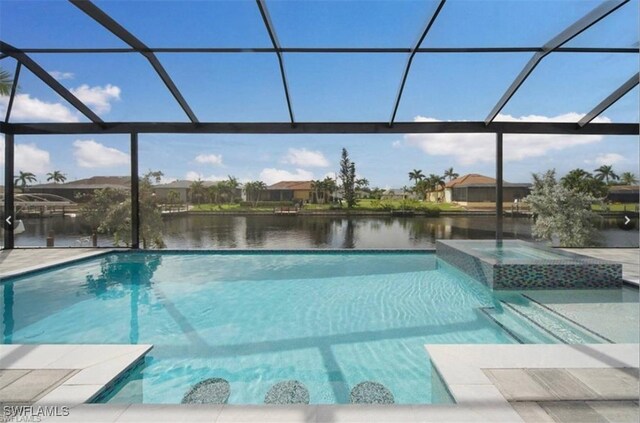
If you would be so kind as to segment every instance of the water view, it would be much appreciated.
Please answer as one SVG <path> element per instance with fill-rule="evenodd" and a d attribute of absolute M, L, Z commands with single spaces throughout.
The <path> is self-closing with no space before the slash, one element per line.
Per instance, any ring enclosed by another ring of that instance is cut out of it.
<path fill-rule="evenodd" d="M 220 248 L 275 249 L 313 249 L 317 248 L 346 249 L 390 248 L 409 249 L 434 248 L 436 239 L 495 239 L 495 216 L 394 217 L 388 216 L 364 216 L 356 217 L 334 216 L 290 216 L 256 215 L 239 216 L 223 215 L 182 215 L 164 219 L 163 236 L 168 249 L 216 249 Z M 50 230 L 55 233 L 55 247 L 90 247 L 89 233 L 80 224 L 76 218 L 56 216 L 42 219 L 23 219 L 25 232 L 16 236 L 16 245 L 23 247 L 44 247 Z M 603 219 L 599 232 L 599 246 L 614 247 L 639 247 L 638 232 L 620 230 L 616 218 Z M 532 240 L 532 221 L 525 217 L 504 217 L 504 239 Z M 112 246 L 112 236 L 99 235 L 98 245 L 104 247 Z"/>

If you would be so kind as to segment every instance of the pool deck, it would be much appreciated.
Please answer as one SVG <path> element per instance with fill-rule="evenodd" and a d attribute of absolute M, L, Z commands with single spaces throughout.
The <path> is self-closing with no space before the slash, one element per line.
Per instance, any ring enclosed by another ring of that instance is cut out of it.
<path fill-rule="evenodd" d="M 7 405 L 32 404 L 37 405 L 63 405 L 71 407 L 90 401 L 104 390 L 111 383 L 141 360 L 152 347 L 151 345 L 52 345 L 48 344 L 28 345 L 12 344 L 14 345 L 0 345 L 0 404 Z"/>
<path fill-rule="evenodd" d="M 50 267 L 71 262 L 101 255 L 108 253 L 117 249 L 65 248 L 34 248 L 32 249 L 24 249 L 4 250 L 0 251 L 0 280 L 6 278 L 12 277 Z"/>
<path fill-rule="evenodd" d="M 312 422 L 519 422 L 638 422 L 638 371 L 640 352 L 638 344 L 555 345 L 426 345 L 433 366 L 439 373 L 457 404 L 406 405 L 220 405 L 81 404 L 99 391 L 97 385 L 115 377 L 115 366 L 104 363 L 118 362 L 120 371 L 146 353 L 150 347 L 141 345 L 83 346 L 53 345 L 31 346 L 8 345 L 0 349 L 3 364 L 13 369 L 30 369 L 50 385 L 59 379 L 58 387 L 44 393 L 48 388 L 39 388 L 35 405 L 69 405 L 68 416 L 47 418 L 42 421 L 115 422 Z M 41 369 L 63 369 L 54 374 L 45 375 Z M 0 387 L 6 377 L 0 375 Z M 33 384 L 23 383 L 28 387 L 33 390 Z M 84 369 L 74 374 L 73 369 Z"/>

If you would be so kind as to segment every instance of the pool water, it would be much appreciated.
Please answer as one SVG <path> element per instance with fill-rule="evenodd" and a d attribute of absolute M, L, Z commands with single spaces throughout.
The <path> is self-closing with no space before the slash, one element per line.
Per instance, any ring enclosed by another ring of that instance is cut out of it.
<path fill-rule="evenodd" d="M 191 386 L 204 379 L 217 376 L 231 382 L 230 404 L 261 404 L 270 386 L 294 378 L 309 389 L 311 403 L 349 403 L 349 390 L 362 381 L 377 381 L 392 391 L 397 404 L 430 403 L 447 400 L 432 389 L 432 370 L 423 344 L 464 344 L 625 342 L 625 336 L 613 340 L 582 328 L 516 293 L 494 294 L 472 278 L 437 259 L 434 253 L 415 252 L 247 253 L 117 253 L 4 282 L 1 291 L 3 343 L 141 343 L 154 345 L 144 364 L 100 399 L 106 402 L 179 403 Z M 617 292 L 611 293 L 613 302 L 624 300 Z"/>
<path fill-rule="evenodd" d="M 500 260 L 519 260 L 523 261 L 558 260 L 567 260 L 567 256 L 553 253 L 531 247 L 522 247 L 510 246 L 507 248 L 502 248 L 494 247 L 491 249 L 482 249 L 478 248 L 474 249 L 483 255 Z"/>

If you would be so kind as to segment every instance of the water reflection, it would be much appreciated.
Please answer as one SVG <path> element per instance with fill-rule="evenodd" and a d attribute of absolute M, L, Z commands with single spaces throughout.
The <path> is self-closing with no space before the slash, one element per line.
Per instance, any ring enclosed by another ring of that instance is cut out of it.
<path fill-rule="evenodd" d="M 188 249 L 245 248 L 251 249 L 378 248 L 434 248 L 436 239 L 493 239 L 495 235 L 495 216 L 392 217 L 388 216 L 283 216 L 265 215 L 243 216 L 213 215 L 193 215 L 189 216 L 176 216 L 165 218 L 164 238 L 168 248 Z M 56 246 L 77 246 L 77 239 L 83 232 L 76 219 L 55 217 L 46 219 L 30 219 L 25 221 L 27 231 L 16 238 L 17 246 L 44 246 L 46 235 L 50 229 L 56 231 Z M 604 219 L 600 231 L 599 245 L 609 247 L 638 247 L 638 231 L 624 231 L 618 228 L 615 219 Z M 504 236 L 508 239 L 531 240 L 531 219 L 506 217 L 504 221 Z M 111 246 L 111 238 L 102 236 L 99 240 L 100 246 Z"/>
<path fill-rule="evenodd" d="M 137 345 L 139 338 L 139 318 L 138 307 L 140 302 L 148 303 L 149 288 L 152 284 L 153 275 L 162 263 L 162 256 L 155 254 L 136 255 L 126 254 L 110 254 L 101 259 L 99 275 L 86 275 L 86 291 L 102 300 L 106 300 L 123 297 L 128 293 L 130 298 L 129 342 Z"/>

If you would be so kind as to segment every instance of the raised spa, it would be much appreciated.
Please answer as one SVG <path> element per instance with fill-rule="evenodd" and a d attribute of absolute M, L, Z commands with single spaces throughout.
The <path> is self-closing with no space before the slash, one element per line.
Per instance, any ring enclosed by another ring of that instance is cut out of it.
<path fill-rule="evenodd" d="M 437 240 L 436 249 L 439 258 L 455 266 L 492 289 L 516 289 L 597 288 L 620 288 L 623 282 L 621 264 L 587 257 L 560 250 L 547 248 L 537 244 L 516 240 L 495 241 L 487 240 Z"/>

